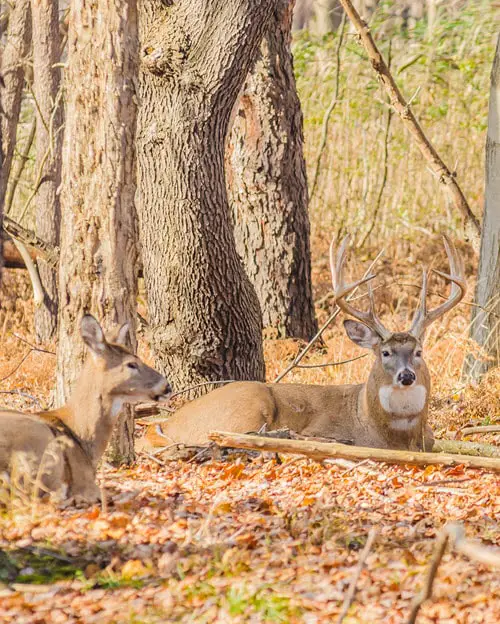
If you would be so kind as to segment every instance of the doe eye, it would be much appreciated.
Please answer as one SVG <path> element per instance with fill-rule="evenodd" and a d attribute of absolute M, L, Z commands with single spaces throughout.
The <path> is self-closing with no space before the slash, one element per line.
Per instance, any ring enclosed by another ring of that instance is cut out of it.
<path fill-rule="evenodd" d="M 422 351 L 420 350 L 418 351 L 416 351 L 415 354 L 416 357 L 421 357 L 422 355 Z"/>
<path fill-rule="evenodd" d="M 383 358 L 384 357 L 388 357 L 390 356 L 390 352 L 388 351 L 382 351 Z"/>
<path fill-rule="evenodd" d="M 138 364 L 134 362 L 129 362 L 125 365 L 130 369 L 134 370 L 138 370 L 139 368 Z"/>

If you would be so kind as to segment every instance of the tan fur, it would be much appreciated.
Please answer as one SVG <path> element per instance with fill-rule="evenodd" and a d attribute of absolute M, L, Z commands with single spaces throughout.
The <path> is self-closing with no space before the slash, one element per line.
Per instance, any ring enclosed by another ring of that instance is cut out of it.
<path fill-rule="evenodd" d="M 256 382 L 237 382 L 226 385 L 185 405 L 166 421 L 158 425 L 149 426 L 141 443 L 143 448 L 166 446 L 170 443 L 203 444 L 208 442 L 208 432 L 215 430 L 241 433 L 260 430 L 265 424 L 267 431 L 286 427 L 297 433 L 308 436 L 326 437 L 363 446 L 402 449 L 432 448 L 433 435 L 427 424 L 428 397 L 430 392 L 430 377 L 424 361 L 416 372 L 418 383 L 426 387 L 427 399 L 423 410 L 414 416 L 415 426 L 409 431 L 394 430 L 390 425 L 395 415 L 385 412 L 380 403 L 378 392 L 380 385 L 392 382 L 384 372 L 380 363 L 380 354 L 378 354 L 366 384 L 352 385 L 334 385 L 268 384 Z"/>
<path fill-rule="evenodd" d="M 106 448 L 119 414 L 114 414 L 112 408 L 115 400 L 132 403 L 144 400 L 158 399 L 171 389 L 164 377 L 149 367 L 120 344 L 109 344 L 97 331 L 100 327 L 93 317 L 86 316 L 96 333 L 97 339 L 87 337 L 86 341 L 91 350 L 71 397 L 66 405 L 56 410 L 30 415 L 8 410 L 0 411 L 0 473 L 11 471 L 13 463 L 20 454 L 26 455 L 31 465 L 29 480 L 33 481 L 38 473 L 42 473 L 42 490 L 61 491 L 66 485 L 66 496 L 92 502 L 100 499 L 100 491 L 95 482 L 96 466 Z"/>

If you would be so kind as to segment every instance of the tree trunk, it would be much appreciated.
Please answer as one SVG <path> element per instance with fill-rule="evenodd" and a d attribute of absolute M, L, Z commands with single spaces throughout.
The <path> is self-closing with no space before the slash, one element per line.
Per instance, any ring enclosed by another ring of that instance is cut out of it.
<path fill-rule="evenodd" d="M 485 200 L 478 276 L 475 297 L 475 302 L 479 307 L 473 307 L 471 330 L 471 338 L 482 347 L 488 359 L 478 358 L 470 353 L 465 366 L 465 373 L 473 379 L 477 380 L 491 368 L 500 365 L 500 37 L 499 37 L 492 69 L 485 162 L 486 175 L 485 188 Z"/>
<path fill-rule="evenodd" d="M 0 228 L 2 225 L 5 199 L 16 140 L 17 127 L 21 105 L 24 80 L 25 63 L 29 50 L 31 34 L 30 0 L 15 0 L 14 4 L 9 13 L 9 21 L 6 44 L 1 56 L 1 78 L 3 83 L 0 87 L 1 95 L 0 120 L 0 133 L 2 157 L 0 159 L 1 164 L 0 173 Z M 0 240 L 0 257 L 3 258 L 2 245 Z M 0 258 L 0 270 L 3 262 Z"/>
<path fill-rule="evenodd" d="M 303 119 L 294 78 L 290 36 L 293 5 L 289 0 L 278 0 L 261 47 L 257 62 L 247 78 L 236 112 L 226 153 L 228 178 L 228 191 L 234 227 L 237 251 L 242 258 L 248 275 L 257 293 L 262 311 L 264 329 L 271 328 L 278 337 L 290 336 L 309 339 L 317 332 L 311 286 L 310 243 L 306 170 L 303 154 Z"/>
<path fill-rule="evenodd" d="M 138 205 L 140 217 L 142 252 L 154 351 L 158 368 L 179 388 L 202 381 L 224 379 L 264 379 L 264 370 L 259 303 L 236 250 L 230 219 L 224 172 L 224 146 L 232 109 L 258 47 L 275 0 L 193 0 L 171 4 L 157 0 L 142 2 L 140 14 L 141 47 L 140 102 L 138 117 Z"/>
<path fill-rule="evenodd" d="M 57 359 L 57 394 L 59 402 L 65 401 L 80 371 L 84 356 L 84 348 L 78 332 L 79 320 L 84 312 L 92 312 L 106 327 L 119 323 L 130 322 L 132 347 L 136 348 L 135 337 L 137 278 L 137 247 L 136 234 L 134 144 L 136 109 L 134 90 L 137 53 L 137 14 L 134 0 L 73 0 L 69 22 L 67 83 L 65 89 L 67 106 L 63 164 L 63 191 L 61 201 L 61 235 L 59 296 L 60 300 Z M 133 459 L 132 412 L 129 408 L 124 413 L 111 447 L 115 461 L 125 462 Z"/>
<path fill-rule="evenodd" d="M 37 102 L 36 157 L 36 171 L 43 181 L 37 193 L 36 202 L 36 230 L 39 237 L 53 245 L 59 245 L 60 210 L 58 190 L 61 178 L 62 109 L 60 89 L 60 69 L 54 66 L 60 61 L 59 6 L 58 0 L 31 0 L 33 28 L 33 91 Z M 58 295 L 57 290 L 57 271 L 40 258 L 37 265 L 44 292 L 44 303 L 35 309 L 35 332 L 37 341 L 42 343 L 51 340 L 55 335 L 57 324 Z"/>

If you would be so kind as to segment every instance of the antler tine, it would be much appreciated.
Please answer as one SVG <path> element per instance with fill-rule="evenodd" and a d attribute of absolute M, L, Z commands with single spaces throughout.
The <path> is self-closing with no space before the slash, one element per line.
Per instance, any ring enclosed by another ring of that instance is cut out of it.
<path fill-rule="evenodd" d="M 425 301 L 427 286 L 427 273 L 423 281 L 421 301 L 414 318 L 410 332 L 417 337 L 421 336 L 429 325 L 457 305 L 464 298 L 466 291 L 466 285 L 464 265 L 462 257 L 459 255 L 452 241 L 444 234 L 444 244 L 450 268 L 449 274 L 433 269 L 433 272 L 452 282 L 449 296 L 445 302 L 433 310 L 427 311 Z"/>
<path fill-rule="evenodd" d="M 347 246 L 350 240 L 349 235 L 344 238 L 338 251 L 335 263 L 334 243 L 333 239 L 330 248 L 330 264 L 332 276 L 332 283 L 337 305 L 347 314 L 359 320 L 377 332 L 385 341 L 391 334 L 383 325 L 376 315 L 374 309 L 373 293 L 371 288 L 369 289 L 370 303 L 370 308 L 368 312 L 364 312 L 351 305 L 346 299 L 347 295 L 359 286 L 375 278 L 377 274 L 370 274 L 353 283 L 345 284 L 343 276 L 343 270 L 347 253 Z"/>

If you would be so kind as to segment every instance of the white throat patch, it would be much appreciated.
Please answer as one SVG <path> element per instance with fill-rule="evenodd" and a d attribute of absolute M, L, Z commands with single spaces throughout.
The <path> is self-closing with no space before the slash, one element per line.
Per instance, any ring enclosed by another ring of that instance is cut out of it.
<path fill-rule="evenodd" d="M 113 399 L 110 412 L 111 417 L 114 421 L 116 419 L 122 410 L 123 406 L 125 402 L 125 399 L 121 397 L 117 397 Z"/>
<path fill-rule="evenodd" d="M 406 388 L 393 387 L 392 385 L 386 385 L 379 388 L 379 397 L 380 403 L 384 411 L 402 419 L 406 419 L 417 414 L 423 410 L 425 406 L 427 393 L 425 386 L 421 385 L 416 385 Z M 416 424 L 416 420 L 414 423 L 408 422 L 395 422 L 390 425 L 396 429 L 404 429 L 411 428 Z"/>

